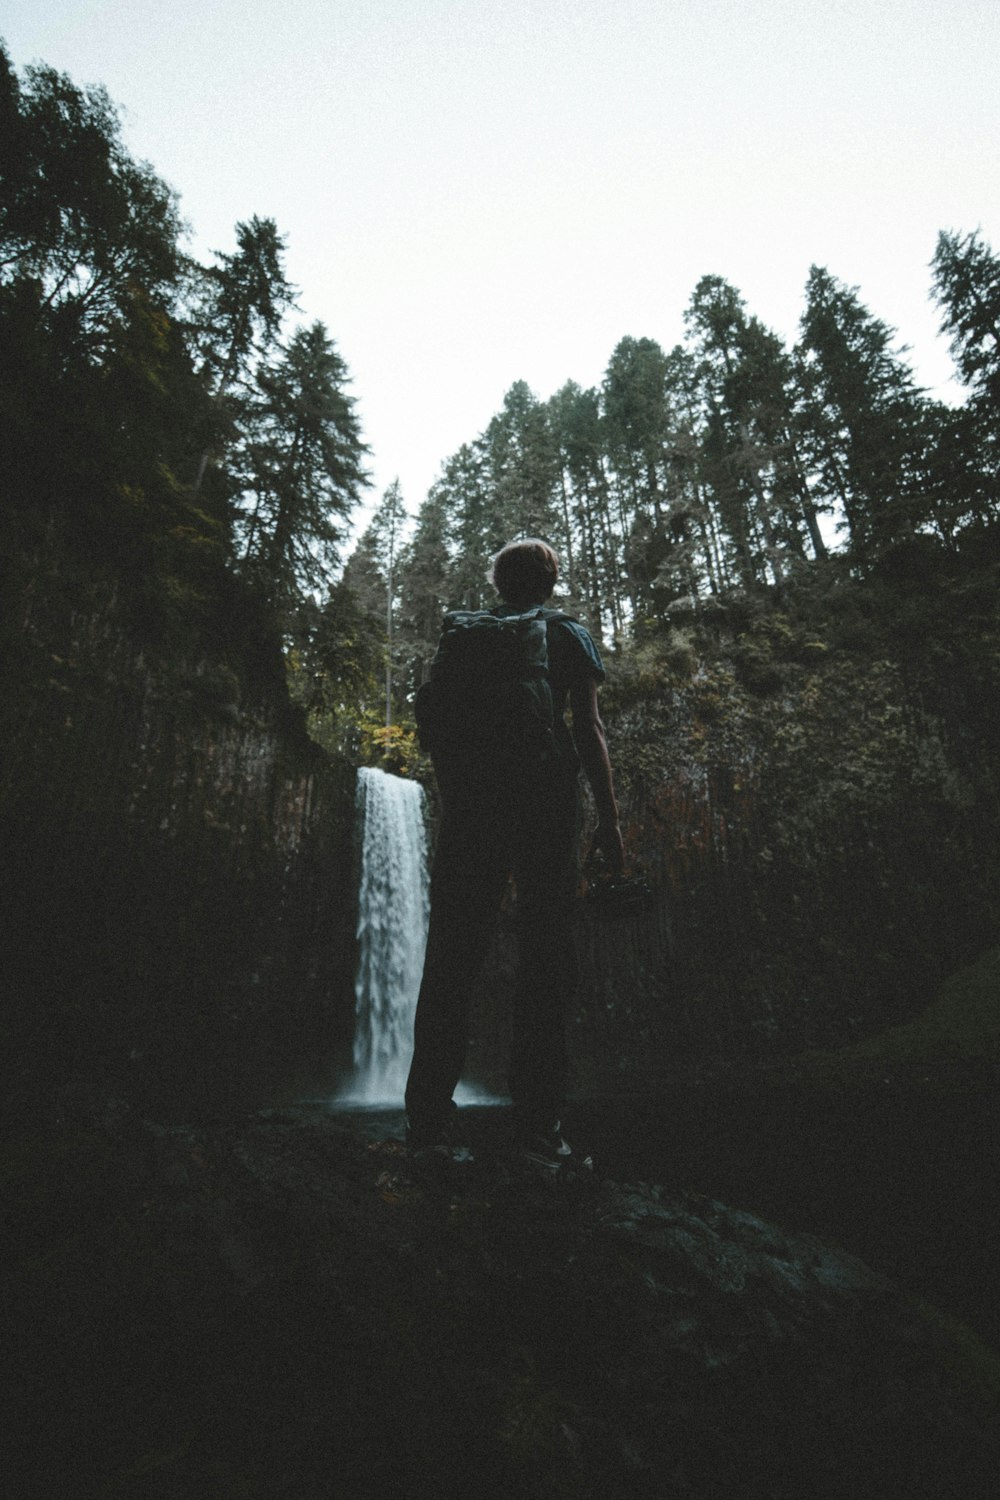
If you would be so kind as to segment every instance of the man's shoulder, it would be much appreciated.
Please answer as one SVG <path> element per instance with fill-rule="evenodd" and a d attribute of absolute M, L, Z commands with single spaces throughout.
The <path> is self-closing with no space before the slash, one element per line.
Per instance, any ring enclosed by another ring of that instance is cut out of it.
<path fill-rule="evenodd" d="M 573 666 L 574 672 L 603 679 L 605 671 L 598 649 L 589 631 L 579 620 L 560 611 L 553 611 L 549 623 L 549 629 Z"/>
<path fill-rule="evenodd" d="M 509 616 L 540 613 L 545 621 L 549 637 L 550 653 L 554 653 L 558 664 L 569 677 L 592 676 L 602 681 L 606 674 L 599 651 L 589 630 L 574 616 L 556 607 L 547 605 L 524 611 L 512 605 L 500 604 L 488 612 L 501 619 Z"/>

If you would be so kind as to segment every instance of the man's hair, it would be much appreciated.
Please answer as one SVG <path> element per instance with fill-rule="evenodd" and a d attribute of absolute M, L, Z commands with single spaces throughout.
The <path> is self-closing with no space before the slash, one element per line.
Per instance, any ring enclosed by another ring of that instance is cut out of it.
<path fill-rule="evenodd" d="M 544 603 L 551 595 L 558 577 L 558 559 L 553 549 L 539 538 L 527 538 L 507 543 L 494 558 L 488 579 L 506 602 L 533 602 Z"/>

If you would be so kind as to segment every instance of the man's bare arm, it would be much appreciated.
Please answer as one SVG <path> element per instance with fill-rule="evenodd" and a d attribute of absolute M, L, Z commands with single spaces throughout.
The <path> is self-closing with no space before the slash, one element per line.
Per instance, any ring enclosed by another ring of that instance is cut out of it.
<path fill-rule="evenodd" d="M 614 790 L 613 776 L 604 728 L 599 712 L 596 679 L 589 678 L 571 689 L 570 698 L 573 736 L 583 769 L 594 797 L 598 814 L 598 824 L 594 842 L 604 855 L 613 873 L 620 873 L 624 865 L 624 852 L 619 821 L 619 812 Z"/>

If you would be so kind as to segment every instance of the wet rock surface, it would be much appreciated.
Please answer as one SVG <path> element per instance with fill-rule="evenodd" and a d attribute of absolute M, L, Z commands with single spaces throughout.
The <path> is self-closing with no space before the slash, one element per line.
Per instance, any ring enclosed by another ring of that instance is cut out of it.
<path fill-rule="evenodd" d="M 266 1112 L 231 1124 L 167 1128 L 122 1117 L 90 1130 L 24 1134 L 4 1156 L 13 1233 L 11 1316 L 14 1384 L 9 1471 L 22 1476 L 16 1496 L 316 1497 L 403 1495 L 872 1497 L 992 1493 L 997 1408 L 972 1335 L 925 1311 L 859 1260 L 808 1234 L 788 1234 L 753 1213 L 650 1182 L 626 1184 L 597 1175 L 537 1176 L 507 1152 L 504 1110 L 471 1111 L 475 1160 L 440 1172 L 416 1165 L 401 1145 L 399 1115 L 338 1116 L 318 1106 Z"/>

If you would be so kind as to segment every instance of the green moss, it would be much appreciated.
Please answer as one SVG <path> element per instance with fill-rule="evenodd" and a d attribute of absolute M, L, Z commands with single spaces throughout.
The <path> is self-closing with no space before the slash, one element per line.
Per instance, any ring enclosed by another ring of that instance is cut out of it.
<path fill-rule="evenodd" d="M 964 1323 L 935 1306 L 920 1299 L 911 1299 L 911 1303 L 920 1320 L 929 1331 L 946 1369 L 962 1390 L 976 1402 L 990 1409 L 991 1417 L 995 1421 L 1000 1402 L 1000 1355 Z"/>
<path fill-rule="evenodd" d="M 836 1051 L 813 1050 L 803 1054 L 796 1063 L 818 1081 L 867 1080 L 874 1071 L 919 1070 L 941 1069 L 941 1065 L 1000 1065 L 1000 948 L 993 948 L 949 978 L 930 1005 L 913 1020 Z"/>

